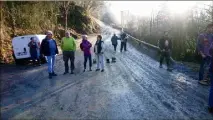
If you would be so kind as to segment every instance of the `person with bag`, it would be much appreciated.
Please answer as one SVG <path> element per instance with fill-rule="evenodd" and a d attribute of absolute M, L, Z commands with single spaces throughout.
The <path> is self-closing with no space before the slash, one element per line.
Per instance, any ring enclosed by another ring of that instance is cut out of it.
<path fill-rule="evenodd" d="M 213 28 L 213 24 L 209 24 L 206 28 L 206 32 L 201 34 L 198 36 L 197 45 L 197 50 L 200 55 L 201 55 L 202 59 L 200 65 L 199 75 L 199 79 L 198 83 L 202 84 L 203 85 L 209 85 L 209 81 L 204 78 L 204 73 L 207 72 L 207 77 L 209 77 L 209 73 L 207 69 L 205 69 L 209 66 L 211 58 L 212 57 L 209 52 L 210 47 L 213 42 L 213 36 L 212 38 Z"/>
<path fill-rule="evenodd" d="M 171 70 L 170 63 L 171 52 L 172 46 L 172 42 L 170 38 L 168 37 L 168 33 L 169 32 L 165 31 L 163 36 L 159 41 L 159 45 L 158 45 L 160 49 L 160 55 L 161 53 L 160 58 L 160 66 L 158 67 L 162 68 L 164 66 L 162 66 L 164 58 L 166 58 L 167 68 L 168 71 Z"/>
<path fill-rule="evenodd" d="M 68 61 L 70 60 L 71 64 L 70 63 L 71 74 L 74 74 L 75 65 L 74 64 L 75 56 L 76 46 L 75 39 L 71 36 L 69 31 L 68 31 L 64 34 L 66 34 L 66 37 L 63 37 L 62 40 L 61 46 L 63 53 L 63 57 L 65 69 L 64 75 L 68 73 L 69 73 Z"/>
<path fill-rule="evenodd" d="M 87 39 L 87 35 L 83 35 L 82 38 L 83 39 L 81 44 L 80 45 L 81 50 L 84 52 L 84 71 L 82 72 L 85 72 L 86 68 L 87 61 L 89 60 L 89 70 L 92 71 L 92 67 L 91 69 L 92 65 L 92 58 L 90 49 L 92 46 L 92 45 Z"/>
<path fill-rule="evenodd" d="M 34 37 L 31 37 L 30 40 L 31 40 L 28 44 L 29 49 L 30 47 L 30 52 L 31 58 L 33 61 L 33 65 L 36 66 L 36 59 L 38 61 L 38 65 L 41 66 L 40 60 L 39 57 L 38 53 L 39 54 L 38 52 L 40 51 L 38 51 L 39 47 L 37 42 L 36 42 Z"/>
<path fill-rule="evenodd" d="M 47 35 L 45 39 L 42 40 L 40 51 L 41 51 L 41 54 L 47 57 L 48 65 L 49 79 L 52 79 L 52 76 L 57 76 L 57 75 L 54 71 L 55 57 L 57 53 L 58 55 L 58 50 L 56 41 L 53 39 L 53 35 L 52 31 L 47 31 L 46 35 Z"/>
<path fill-rule="evenodd" d="M 100 71 L 100 65 L 101 67 L 101 72 L 104 72 L 104 42 L 102 41 L 102 37 L 103 36 L 99 35 L 97 36 L 97 40 L 94 47 L 94 52 L 96 55 L 97 63 L 97 67 L 96 71 Z"/>

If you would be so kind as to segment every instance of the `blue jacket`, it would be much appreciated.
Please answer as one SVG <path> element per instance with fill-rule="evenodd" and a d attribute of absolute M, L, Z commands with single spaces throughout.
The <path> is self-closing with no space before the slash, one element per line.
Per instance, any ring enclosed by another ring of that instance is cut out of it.
<path fill-rule="evenodd" d="M 48 40 L 46 37 L 44 40 L 43 38 L 40 49 L 41 54 L 43 54 L 45 56 L 50 56 L 51 54 L 51 53 Z M 57 44 L 55 40 L 53 40 L 55 43 L 56 49 L 55 53 L 58 54 L 58 51 Z"/>

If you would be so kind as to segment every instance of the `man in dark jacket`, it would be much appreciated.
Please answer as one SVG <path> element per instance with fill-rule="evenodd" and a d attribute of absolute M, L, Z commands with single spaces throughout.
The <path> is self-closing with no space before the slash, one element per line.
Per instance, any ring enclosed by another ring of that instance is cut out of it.
<path fill-rule="evenodd" d="M 122 32 L 121 37 L 121 47 L 120 51 L 121 53 L 124 48 L 124 51 L 128 51 L 126 49 L 127 41 L 127 37 L 126 33 Z"/>
<path fill-rule="evenodd" d="M 117 44 L 118 36 L 117 38 L 116 34 L 114 34 L 111 39 L 112 45 L 114 46 L 114 50 L 116 53 Z"/>
<path fill-rule="evenodd" d="M 55 55 L 58 54 L 58 50 L 56 42 L 52 37 L 53 35 L 52 31 L 49 31 L 45 34 L 47 34 L 46 38 L 42 41 L 40 50 L 42 55 L 46 56 L 48 61 L 48 67 L 49 77 L 51 80 L 52 76 L 57 76 L 54 71 Z"/>
<path fill-rule="evenodd" d="M 162 68 L 162 64 L 165 57 L 166 58 L 167 68 L 167 70 L 171 70 L 170 65 L 170 59 L 172 46 L 172 42 L 170 38 L 169 40 L 168 33 L 169 32 L 164 32 L 164 36 L 159 40 L 159 46 L 161 54 L 160 59 L 160 68 Z"/>
<path fill-rule="evenodd" d="M 209 96 L 209 112 L 213 114 L 213 45 L 212 43 L 210 50 L 210 52 L 212 57 L 211 58 L 211 62 L 209 70 L 210 76 L 210 80 L 211 86 Z"/>

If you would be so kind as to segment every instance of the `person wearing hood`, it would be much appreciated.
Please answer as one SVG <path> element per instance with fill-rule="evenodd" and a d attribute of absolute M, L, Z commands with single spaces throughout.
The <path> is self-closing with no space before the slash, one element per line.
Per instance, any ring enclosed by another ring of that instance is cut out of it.
<path fill-rule="evenodd" d="M 64 75 L 68 73 L 69 73 L 69 69 L 68 62 L 70 59 L 71 65 L 70 63 L 71 74 L 74 74 L 74 72 L 73 72 L 75 67 L 74 63 L 75 57 L 76 46 L 75 39 L 71 36 L 69 31 L 68 31 L 64 34 L 66 34 L 66 37 L 63 37 L 62 40 L 61 46 L 63 53 L 63 57 L 65 69 Z"/>
<path fill-rule="evenodd" d="M 82 38 L 83 39 L 81 44 L 80 45 L 81 50 L 84 52 L 84 73 L 86 69 L 87 62 L 89 59 L 89 70 L 92 71 L 92 67 L 91 69 L 92 65 L 92 58 L 90 49 L 92 46 L 92 45 L 87 39 L 87 35 L 83 35 Z"/>
<path fill-rule="evenodd" d="M 117 43 L 118 38 L 115 33 L 114 34 L 111 39 L 112 44 L 114 48 L 115 53 L 116 51 L 116 50 L 118 42 Z"/>

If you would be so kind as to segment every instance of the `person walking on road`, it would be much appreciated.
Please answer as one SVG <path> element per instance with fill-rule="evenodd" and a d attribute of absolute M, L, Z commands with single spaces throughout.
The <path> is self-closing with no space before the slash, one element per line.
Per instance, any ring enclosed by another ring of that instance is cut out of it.
<path fill-rule="evenodd" d="M 30 47 L 30 52 L 31 58 L 33 61 L 33 65 L 36 66 L 36 59 L 38 62 L 39 67 L 41 65 L 40 62 L 39 55 L 38 54 L 39 50 L 38 52 L 39 47 L 37 43 L 34 38 L 35 37 L 31 37 L 30 40 L 31 40 L 28 44 L 29 49 Z"/>
<path fill-rule="evenodd" d="M 116 50 L 118 42 L 117 43 L 118 37 L 117 38 L 116 34 L 114 34 L 111 39 L 112 44 L 114 48 L 115 53 L 116 51 Z"/>
<path fill-rule="evenodd" d="M 209 74 L 206 68 L 209 66 L 211 58 L 211 56 L 209 52 L 210 47 L 213 42 L 213 34 L 212 36 L 213 30 L 213 24 L 209 24 L 206 29 L 206 33 L 201 34 L 198 36 L 197 45 L 197 50 L 200 55 L 201 55 L 202 59 L 201 64 L 200 62 L 199 78 L 199 83 L 205 85 L 209 85 L 209 81 L 207 80 L 203 80 L 205 79 L 204 76 L 205 71 L 207 71 L 207 77 L 209 77 Z"/>
<path fill-rule="evenodd" d="M 125 51 L 127 51 L 126 46 L 127 48 L 127 37 L 126 33 L 122 32 L 120 40 L 121 40 L 121 45 L 120 52 L 122 52 L 124 48 L 124 52 Z"/>
<path fill-rule="evenodd" d="M 92 68 L 92 58 L 90 49 L 92 46 L 92 45 L 87 39 L 87 35 L 83 35 L 82 38 L 83 39 L 81 44 L 80 45 L 81 50 L 84 52 L 84 71 L 85 73 L 87 61 L 89 60 L 89 68 L 90 66 L 89 70 L 92 71 L 91 66 Z"/>
<path fill-rule="evenodd" d="M 172 46 L 172 42 L 170 38 L 169 40 L 168 33 L 169 32 L 164 32 L 164 35 L 159 41 L 160 55 L 161 53 L 160 58 L 160 66 L 158 67 L 162 68 L 162 66 L 164 58 L 166 58 L 167 68 L 167 70 L 171 70 L 170 63 L 170 59 Z"/>
<path fill-rule="evenodd" d="M 97 36 L 97 40 L 94 47 L 94 52 L 96 55 L 97 63 L 97 67 L 96 71 L 100 71 L 100 64 L 101 66 L 101 72 L 104 72 L 104 42 L 102 41 L 102 37 L 103 36 L 99 35 Z"/>
<path fill-rule="evenodd" d="M 211 60 L 211 62 L 209 70 L 210 76 L 210 82 L 211 84 L 209 96 L 209 112 L 213 114 L 213 44 L 212 44 L 210 49 L 211 57 L 212 55 Z"/>
<path fill-rule="evenodd" d="M 75 58 L 76 45 L 75 40 L 70 34 L 71 33 L 67 31 L 66 34 L 65 32 L 66 37 L 63 37 L 62 40 L 61 46 L 63 53 L 63 57 L 65 69 L 64 75 L 68 73 L 69 73 L 68 61 L 70 60 L 71 64 L 70 65 L 71 70 L 71 74 L 74 74 L 74 72 L 73 72 L 75 68 L 74 62 Z"/>
<path fill-rule="evenodd" d="M 58 50 L 56 41 L 53 39 L 53 35 L 52 31 L 47 31 L 47 33 L 45 34 L 47 34 L 46 38 L 42 40 L 41 46 L 40 50 L 42 55 L 46 56 L 48 61 L 48 67 L 49 77 L 51 80 L 52 76 L 56 76 L 58 75 L 54 72 L 55 56 L 57 53 L 58 55 Z"/>

